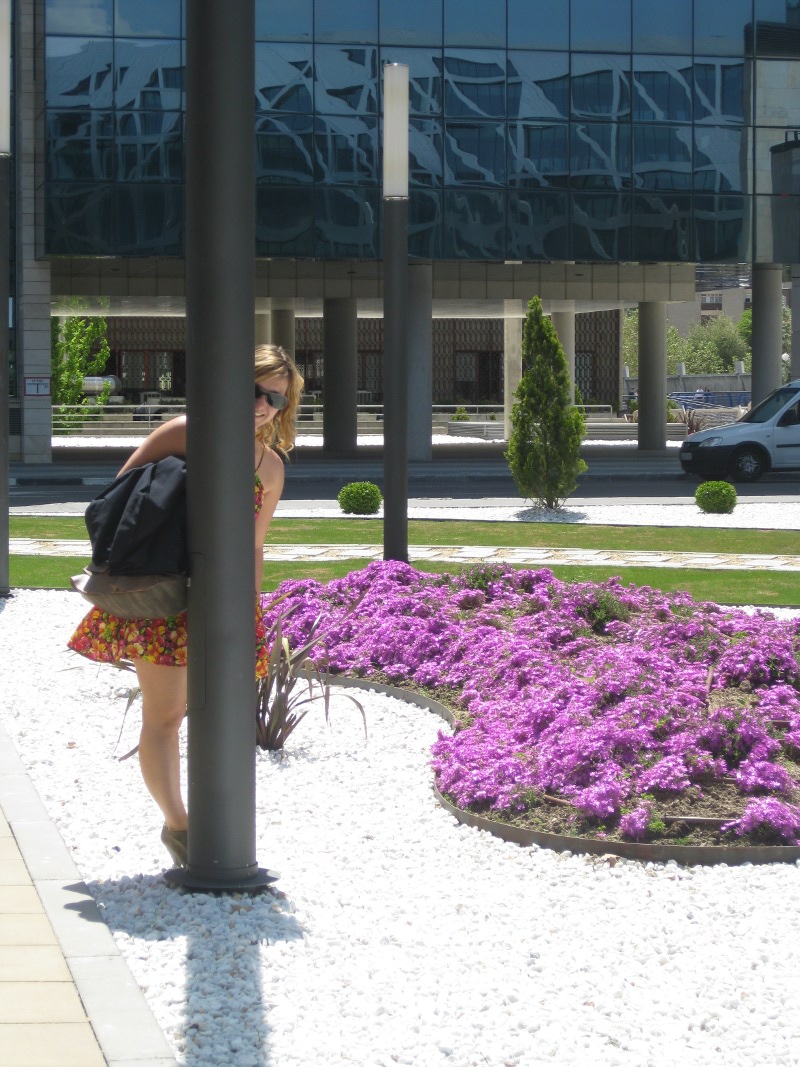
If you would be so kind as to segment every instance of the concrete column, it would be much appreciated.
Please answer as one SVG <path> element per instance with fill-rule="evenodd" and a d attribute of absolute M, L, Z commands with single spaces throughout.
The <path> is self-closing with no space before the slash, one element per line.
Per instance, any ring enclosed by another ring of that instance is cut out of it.
<path fill-rule="evenodd" d="M 639 355 L 638 402 L 638 448 L 644 450 L 660 450 L 666 448 L 667 301 L 647 301 L 639 304 L 639 328 L 638 351 Z"/>
<path fill-rule="evenodd" d="M 792 271 L 791 309 L 792 313 L 791 358 L 791 380 L 800 379 L 800 265 L 793 265 Z"/>
<path fill-rule="evenodd" d="M 522 375 L 522 342 L 524 318 L 517 316 L 504 318 L 504 438 L 508 441 L 511 431 L 511 413 L 515 400 L 515 393 Z M 507 307 L 507 311 L 512 310 Z"/>
<path fill-rule="evenodd" d="M 574 402 L 575 394 L 574 390 L 575 380 L 575 319 L 574 302 L 571 309 L 566 307 L 561 307 L 562 302 L 558 302 L 560 309 L 551 311 L 551 320 L 565 353 L 571 384 L 570 400 Z"/>
<path fill-rule="evenodd" d="M 272 340 L 271 314 L 257 313 L 255 317 L 255 345 L 269 344 Z"/>
<path fill-rule="evenodd" d="M 433 342 L 432 319 L 432 266 L 428 264 L 409 265 L 408 365 L 409 375 L 408 424 L 408 459 L 416 461 L 430 461 L 432 457 L 432 354 Z"/>
<path fill-rule="evenodd" d="M 294 358 L 296 345 L 295 340 L 295 312 L 291 308 L 271 311 L 271 338 L 273 343 L 281 347 Z"/>
<path fill-rule="evenodd" d="M 38 215 L 36 200 L 39 183 L 36 172 L 37 135 L 36 116 L 40 105 L 40 88 L 36 81 L 38 40 L 35 32 L 37 4 L 33 0 L 18 0 L 15 7 L 16 154 L 13 161 L 16 171 L 16 254 L 17 260 L 15 308 L 17 383 L 21 406 L 22 435 L 10 439 L 11 454 L 17 454 L 17 440 L 20 458 L 26 463 L 47 463 L 51 462 L 52 400 L 47 396 L 24 397 L 24 378 L 29 377 L 49 378 L 51 374 L 51 279 L 49 262 L 37 258 L 36 219 Z"/>
<path fill-rule="evenodd" d="M 778 265 L 754 264 L 752 270 L 752 367 L 751 392 L 753 405 L 757 404 L 781 384 L 782 346 L 782 267 Z"/>
<path fill-rule="evenodd" d="M 353 298 L 324 298 L 323 303 L 323 362 L 324 373 L 322 398 L 323 412 L 323 449 L 330 452 L 354 452 L 357 446 L 357 301 Z"/>

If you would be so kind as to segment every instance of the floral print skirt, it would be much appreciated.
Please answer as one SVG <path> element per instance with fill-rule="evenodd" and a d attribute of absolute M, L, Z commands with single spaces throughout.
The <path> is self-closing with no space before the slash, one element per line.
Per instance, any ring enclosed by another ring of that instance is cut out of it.
<path fill-rule="evenodd" d="M 175 616 L 151 619 L 121 619 L 96 607 L 84 617 L 68 642 L 68 647 L 89 659 L 103 663 L 117 663 L 123 660 L 143 660 L 165 666 L 185 667 L 187 660 L 187 614 L 184 610 Z M 255 672 L 258 680 L 266 676 L 269 652 L 266 631 L 261 610 L 256 608 L 256 649 Z"/>

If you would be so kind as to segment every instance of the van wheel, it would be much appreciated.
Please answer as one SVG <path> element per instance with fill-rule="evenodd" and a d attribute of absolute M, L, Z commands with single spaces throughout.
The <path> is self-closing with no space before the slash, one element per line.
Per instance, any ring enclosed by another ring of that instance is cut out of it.
<path fill-rule="evenodd" d="M 766 463 L 762 451 L 752 446 L 745 446 L 736 452 L 730 464 L 730 475 L 735 481 L 744 482 L 756 482 L 766 470 Z"/>

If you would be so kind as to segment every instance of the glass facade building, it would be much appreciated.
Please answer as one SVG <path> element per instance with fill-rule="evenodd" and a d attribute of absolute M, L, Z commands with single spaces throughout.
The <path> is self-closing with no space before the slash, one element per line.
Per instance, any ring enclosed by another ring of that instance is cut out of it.
<path fill-rule="evenodd" d="M 254 132 L 257 158 L 257 255 L 267 257 L 376 259 L 381 256 L 381 67 L 392 60 L 410 67 L 410 251 L 415 258 L 500 261 L 794 262 L 800 255 L 800 4 L 797 0 L 557 0 L 256 0 Z M 51 255 L 181 256 L 183 252 L 184 11 L 181 0 L 45 0 L 45 253 Z"/>

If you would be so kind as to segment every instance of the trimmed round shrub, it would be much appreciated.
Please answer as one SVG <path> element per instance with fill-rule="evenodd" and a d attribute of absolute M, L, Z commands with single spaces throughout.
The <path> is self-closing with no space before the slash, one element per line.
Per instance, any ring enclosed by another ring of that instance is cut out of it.
<path fill-rule="evenodd" d="M 339 492 L 337 500 L 343 512 L 347 514 L 371 515 L 378 512 L 382 502 L 382 495 L 378 486 L 370 482 L 362 481 L 347 484 Z"/>
<path fill-rule="evenodd" d="M 727 514 L 733 512 L 737 502 L 737 496 L 735 488 L 729 483 L 724 481 L 706 481 L 698 487 L 695 493 L 695 501 L 701 510 L 706 513 Z"/>

